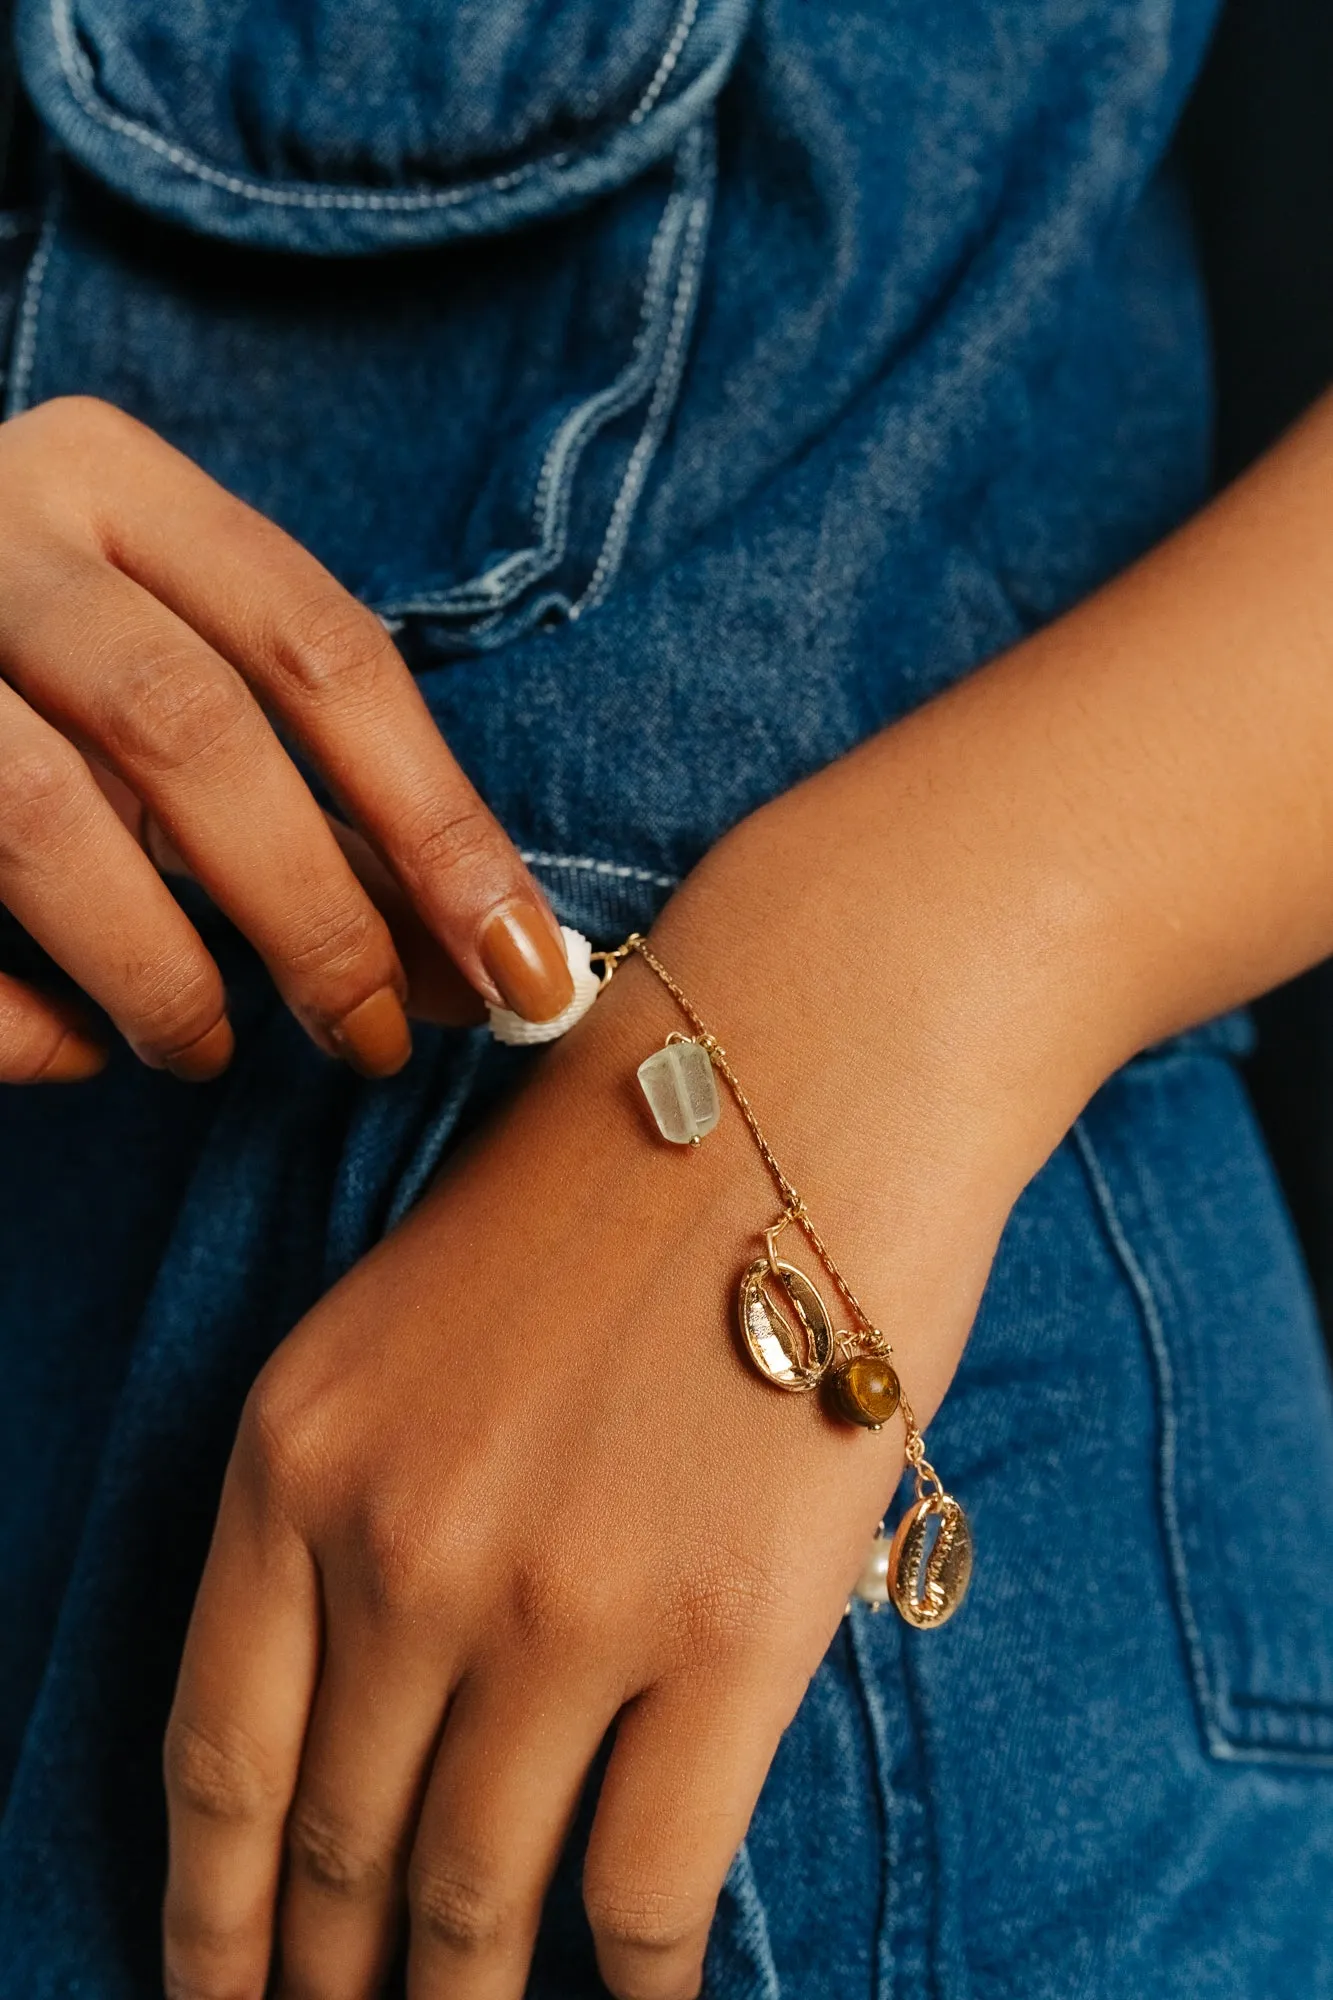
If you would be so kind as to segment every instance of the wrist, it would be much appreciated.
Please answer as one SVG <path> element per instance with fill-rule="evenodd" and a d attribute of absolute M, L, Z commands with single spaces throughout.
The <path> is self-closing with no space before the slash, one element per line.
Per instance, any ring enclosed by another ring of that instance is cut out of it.
<path fill-rule="evenodd" d="M 914 1405 L 928 1422 L 968 1330 L 997 1239 L 1014 1201 L 1116 1060 L 1114 1018 L 1089 970 L 1102 943 L 1098 903 L 1040 853 L 981 839 L 973 800 L 947 797 L 898 746 L 905 725 L 764 808 L 719 842 L 653 925 L 652 945 L 726 1052 L 782 1165 L 872 1313 L 897 1343 L 912 1324 L 937 1330 L 918 1350 L 909 1335 L 905 1357 Z M 742 1256 L 777 1215 L 781 1200 L 740 1120 L 730 1117 L 683 1166 L 650 1132 L 640 1103 L 634 1120 L 659 1163 L 644 1159 L 670 1233 L 677 1196 L 681 1229 L 715 1222 Z M 617 1106 L 637 1098 L 636 1065 L 686 1020 L 646 966 L 631 957 L 567 1050 L 573 1070 L 615 1080 Z"/>
<path fill-rule="evenodd" d="M 1044 863 L 1030 869 L 979 854 L 964 831 L 918 815 L 882 813 L 873 827 L 841 765 L 744 821 L 703 862 L 655 924 L 653 937 L 712 1026 L 793 1134 L 837 1156 L 839 1181 L 877 1201 L 896 1157 L 907 1157 L 924 1203 L 966 1184 L 1006 1210 L 1119 1059 L 1119 1020 L 1094 972 L 1103 925 L 1095 900 Z"/>

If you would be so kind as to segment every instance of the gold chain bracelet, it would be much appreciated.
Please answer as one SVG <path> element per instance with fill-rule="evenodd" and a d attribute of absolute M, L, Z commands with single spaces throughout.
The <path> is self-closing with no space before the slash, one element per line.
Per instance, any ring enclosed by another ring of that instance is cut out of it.
<path fill-rule="evenodd" d="M 811 1219 L 801 1195 L 784 1173 L 724 1050 L 642 934 L 634 933 L 617 949 L 591 954 L 602 963 L 604 984 L 624 960 L 636 953 L 665 987 L 695 1033 L 675 1033 L 639 1067 L 639 1081 L 663 1137 L 675 1144 L 698 1145 L 721 1117 L 715 1074 L 726 1083 L 781 1197 L 781 1213 L 762 1234 L 765 1252 L 750 1263 L 741 1277 L 737 1301 L 739 1332 L 747 1355 L 759 1373 L 776 1387 L 797 1393 L 821 1389 L 835 1414 L 875 1432 L 899 1412 L 906 1429 L 906 1458 L 916 1480 L 914 1501 L 890 1539 L 881 1524 L 855 1592 L 875 1608 L 890 1601 L 910 1625 L 927 1629 L 945 1623 L 960 1606 L 970 1581 L 973 1550 L 969 1524 L 962 1505 L 947 1492 L 925 1453 L 924 1440 L 893 1363 L 891 1344 L 866 1312 Z M 776 1240 L 788 1226 L 800 1230 L 851 1315 L 852 1327 L 837 1330 L 819 1289 L 804 1271 L 777 1255 Z"/>

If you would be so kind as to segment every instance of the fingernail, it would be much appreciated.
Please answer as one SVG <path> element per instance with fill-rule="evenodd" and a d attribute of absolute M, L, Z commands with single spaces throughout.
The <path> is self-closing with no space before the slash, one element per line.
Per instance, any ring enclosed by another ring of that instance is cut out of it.
<path fill-rule="evenodd" d="M 483 965 L 508 1006 L 514 1012 L 534 1023 L 552 1019 L 571 1003 L 574 991 L 562 939 L 534 905 L 514 902 L 494 915 L 486 926 L 479 941 Z"/>
<path fill-rule="evenodd" d="M 99 1073 L 104 1068 L 108 1058 L 106 1050 L 71 1033 L 66 1033 L 52 1057 L 36 1080 L 40 1083 L 67 1083 L 86 1080 Z"/>
<path fill-rule="evenodd" d="M 331 1037 L 340 1054 L 363 1075 L 374 1078 L 388 1077 L 404 1067 L 412 1052 L 411 1033 L 403 1007 L 396 993 L 389 987 L 382 987 L 353 1009 L 330 1029 Z"/>
<path fill-rule="evenodd" d="M 178 1079 L 189 1082 L 203 1082 L 211 1080 L 225 1069 L 234 1051 L 234 1036 L 229 1019 L 225 1016 L 195 1042 L 165 1059 L 165 1068 Z"/>

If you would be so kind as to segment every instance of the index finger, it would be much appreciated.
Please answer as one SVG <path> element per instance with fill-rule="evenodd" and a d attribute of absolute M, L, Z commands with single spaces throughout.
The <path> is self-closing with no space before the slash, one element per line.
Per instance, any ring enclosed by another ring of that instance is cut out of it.
<path fill-rule="evenodd" d="M 119 412 L 110 412 L 89 501 L 90 522 L 108 558 L 183 618 L 239 671 L 293 730 L 345 808 L 382 852 L 429 927 L 477 991 L 533 1020 L 549 1019 L 567 1006 L 574 992 L 559 931 L 545 898 L 510 840 L 448 750 L 405 663 L 381 622 L 289 535 L 226 491 L 163 440 Z"/>

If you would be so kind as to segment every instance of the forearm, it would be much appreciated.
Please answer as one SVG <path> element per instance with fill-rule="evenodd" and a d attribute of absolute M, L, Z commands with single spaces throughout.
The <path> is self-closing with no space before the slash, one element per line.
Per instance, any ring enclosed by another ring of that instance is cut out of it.
<path fill-rule="evenodd" d="M 728 910 L 737 966 L 754 959 L 775 999 L 808 1021 L 814 968 L 826 999 L 809 1031 L 824 1047 L 826 1080 L 842 1035 L 863 1123 L 875 1126 L 878 1083 L 866 1076 L 869 1051 L 888 1059 L 905 1037 L 918 1088 L 972 1101 L 980 1119 L 1002 1122 L 1029 1173 L 1102 1079 L 1139 1047 L 1260 992 L 1333 950 L 1333 402 L 1326 402 L 1256 470 L 1157 551 L 1069 615 L 764 810 L 721 846 L 685 894 L 689 909 L 719 898 Z M 784 947 L 774 958 L 760 937 L 782 927 Z M 691 926 L 667 915 L 687 950 Z"/>
<path fill-rule="evenodd" d="M 1333 950 L 1333 400 L 1327 400 L 1258 468 L 1157 551 L 1080 608 L 995 664 L 917 723 L 922 737 L 909 762 L 950 794 L 946 815 L 975 846 L 983 874 L 1011 873 L 1038 912 L 1067 907 L 1078 914 L 1077 976 L 1096 979 L 1101 1067 L 1122 1060 L 1140 1046 L 1255 995 Z M 889 758 L 906 750 L 906 732 L 875 747 Z"/>

